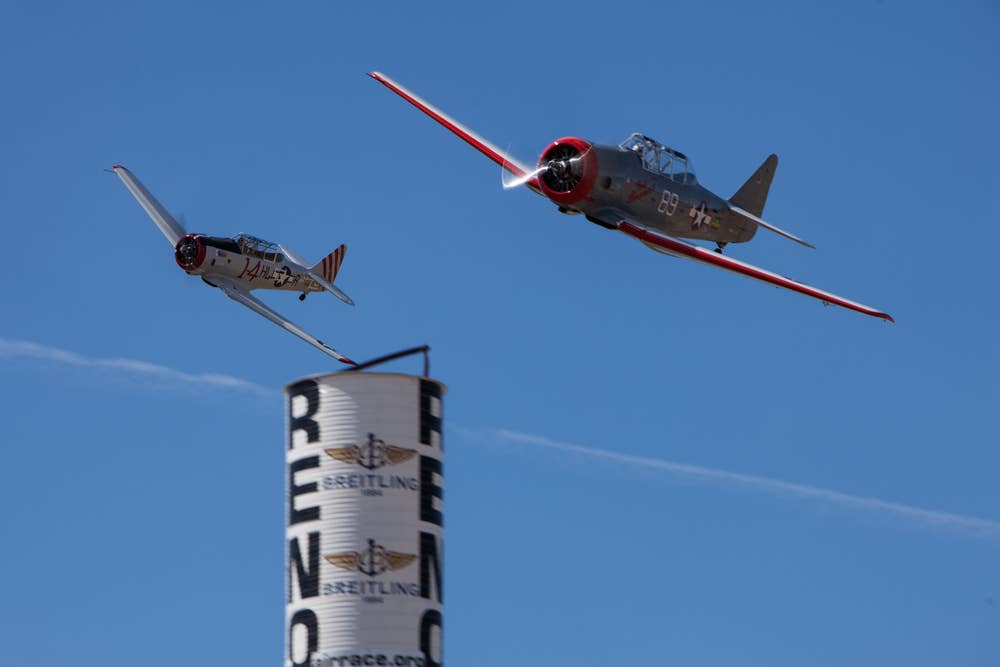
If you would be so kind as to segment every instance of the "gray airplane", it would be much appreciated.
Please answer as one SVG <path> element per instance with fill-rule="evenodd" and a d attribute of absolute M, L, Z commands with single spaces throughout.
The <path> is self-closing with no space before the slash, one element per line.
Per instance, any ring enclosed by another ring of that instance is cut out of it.
<path fill-rule="evenodd" d="M 723 199 L 699 184 L 688 156 L 636 132 L 618 146 L 598 145 L 573 136 L 558 139 L 545 148 L 533 170 L 382 73 L 372 72 L 373 77 L 501 166 L 510 176 L 504 180 L 504 188 L 525 186 L 551 200 L 563 214 L 582 214 L 586 219 L 608 229 L 623 232 L 659 252 L 672 256 L 688 258 L 819 299 L 826 305 L 833 304 L 893 322 L 891 315 L 724 255 L 726 244 L 751 241 L 760 226 L 810 248 L 814 246 L 760 218 L 779 159 L 772 153 L 730 199 Z M 679 240 L 683 238 L 715 242 L 715 251 Z"/>

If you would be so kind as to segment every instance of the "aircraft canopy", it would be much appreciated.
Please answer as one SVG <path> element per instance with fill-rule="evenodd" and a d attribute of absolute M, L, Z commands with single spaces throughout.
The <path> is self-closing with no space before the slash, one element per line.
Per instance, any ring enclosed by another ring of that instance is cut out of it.
<path fill-rule="evenodd" d="M 693 184 L 697 181 L 691 161 L 682 153 L 666 146 L 640 133 L 633 133 L 618 147 L 623 151 L 636 153 L 640 157 L 643 168 L 654 173 L 662 174 L 679 183 Z"/>
<path fill-rule="evenodd" d="M 242 254 L 261 258 L 270 261 L 282 261 L 282 256 L 277 244 L 255 237 L 245 233 L 241 233 L 236 235 L 233 239 L 238 245 Z"/>

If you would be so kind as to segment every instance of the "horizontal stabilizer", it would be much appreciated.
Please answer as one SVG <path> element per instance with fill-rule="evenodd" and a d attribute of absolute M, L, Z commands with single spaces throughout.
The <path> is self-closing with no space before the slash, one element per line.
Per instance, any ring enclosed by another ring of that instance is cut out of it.
<path fill-rule="evenodd" d="M 355 305 L 354 301 L 345 293 L 337 287 L 333 283 L 346 255 L 346 245 L 343 244 L 314 266 L 308 266 L 305 260 L 284 246 L 279 245 L 279 248 L 289 261 L 297 265 L 297 268 L 308 275 L 325 289 L 333 294 L 338 298 L 349 305 Z"/>
<path fill-rule="evenodd" d="M 733 212 L 752 221 L 758 225 L 773 232 L 790 239 L 807 247 L 815 249 L 815 246 L 794 235 L 779 228 L 765 221 L 759 217 L 740 207 L 729 203 L 729 209 Z"/>

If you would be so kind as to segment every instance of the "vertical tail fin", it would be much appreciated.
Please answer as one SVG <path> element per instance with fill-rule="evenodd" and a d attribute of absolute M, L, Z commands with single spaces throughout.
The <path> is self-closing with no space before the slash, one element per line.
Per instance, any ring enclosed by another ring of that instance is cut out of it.
<path fill-rule="evenodd" d="M 347 250 L 346 245 L 342 244 L 335 250 L 321 260 L 321 261 L 309 268 L 309 271 L 317 273 L 328 283 L 333 283 L 342 264 Z"/>
<path fill-rule="evenodd" d="M 730 199 L 730 202 L 758 217 L 762 216 L 767 197 L 778 162 L 778 156 L 772 153 L 754 173 L 737 191 Z"/>

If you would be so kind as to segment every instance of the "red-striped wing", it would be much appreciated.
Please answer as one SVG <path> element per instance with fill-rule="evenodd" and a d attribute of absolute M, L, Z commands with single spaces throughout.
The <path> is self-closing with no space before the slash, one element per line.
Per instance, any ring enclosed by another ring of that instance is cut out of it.
<path fill-rule="evenodd" d="M 655 250 L 675 256 L 688 258 L 765 282 L 815 298 L 827 303 L 838 305 L 861 313 L 893 322 L 893 318 L 888 314 L 867 306 L 810 286 L 780 275 L 731 258 L 710 250 L 689 244 L 644 228 L 624 219 L 617 224 L 618 230 L 639 240 Z"/>
<path fill-rule="evenodd" d="M 370 76 L 381 83 L 442 125 L 506 170 L 518 177 L 527 175 L 531 170 L 522 163 L 481 136 L 421 98 L 392 79 L 379 72 L 371 72 Z M 538 192 L 537 178 L 533 178 L 526 182 L 527 186 Z"/>

